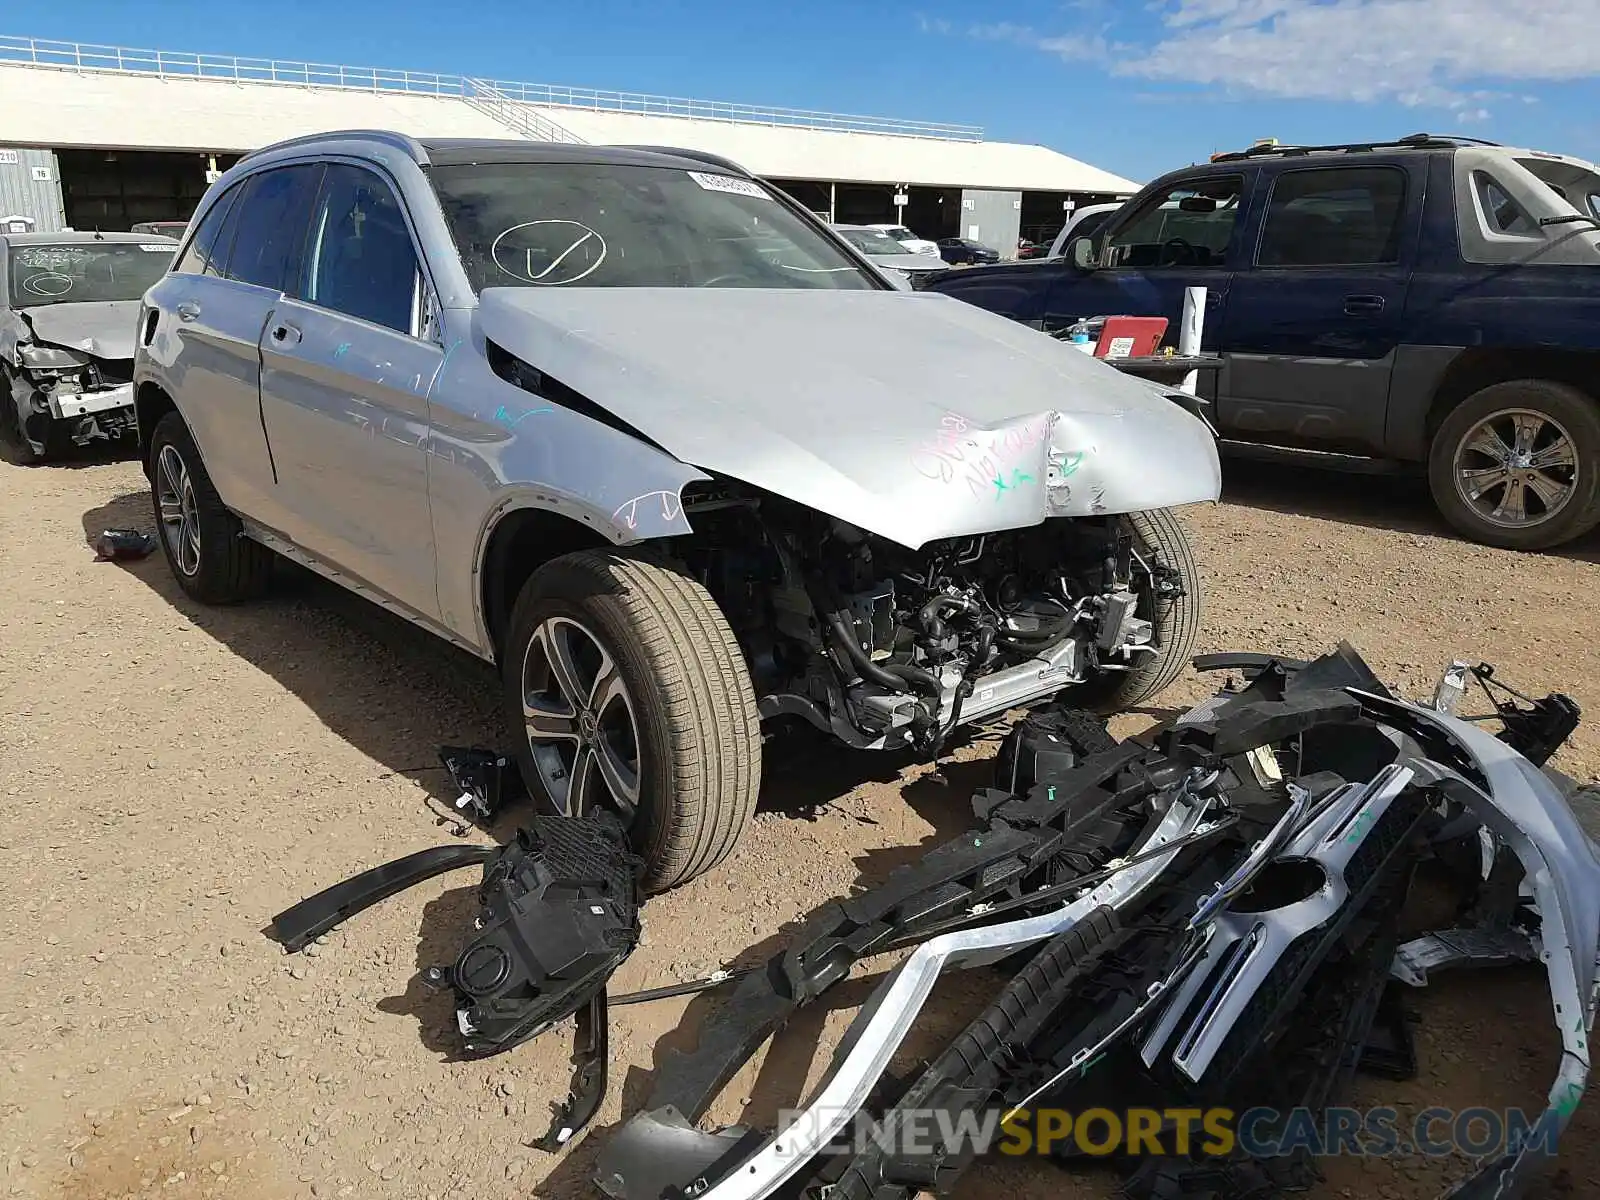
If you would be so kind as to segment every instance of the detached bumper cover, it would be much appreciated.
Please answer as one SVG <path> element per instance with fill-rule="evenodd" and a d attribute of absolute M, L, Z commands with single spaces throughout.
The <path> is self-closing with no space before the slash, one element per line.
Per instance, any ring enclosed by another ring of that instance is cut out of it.
<path fill-rule="evenodd" d="M 1166 918 L 1174 932 L 1152 989 L 1127 996 L 1128 1013 L 1046 1068 L 1041 1086 L 1023 1070 L 1030 1031 L 1067 1013 L 1083 1018 L 1082 993 L 1027 981 L 1025 1004 L 1002 998 L 991 1011 L 1011 1023 L 999 1079 L 958 1079 L 969 1052 L 939 1080 L 935 1068 L 900 1103 L 940 1107 L 1027 1103 L 1088 1073 L 1082 1059 L 1124 1039 L 1156 1080 L 1221 1089 L 1234 1077 L 1243 1044 L 1262 1038 L 1261 1024 L 1297 1021 L 1295 996 L 1311 977 L 1307 947 L 1330 945 L 1357 912 L 1397 903 L 1434 814 L 1467 813 L 1520 864 L 1535 907 L 1528 933 L 1546 964 L 1563 1055 L 1541 1131 L 1564 1130 L 1586 1087 L 1600 945 L 1600 858 L 1553 780 L 1503 739 L 1441 712 L 1389 696 L 1348 646 L 1311 664 L 1267 658 L 1210 663 L 1255 670 L 1257 683 L 1201 705 L 1164 736 L 1161 753 L 1123 744 L 1013 798 L 974 804 L 991 822 L 983 833 L 947 844 L 874 890 L 824 908 L 766 969 L 749 974 L 702 1028 L 698 1050 L 663 1061 L 651 1101 L 601 1151 L 594 1182 L 615 1200 L 763 1200 L 812 1194 L 834 1139 L 859 1111 L 883 1104 L 874 1091 L 944 968 L 994 962 L 1031 946 L 1049 946 L 1033 960 L 1057 984 L 1066 939 L 1084 942 L 1072 956 L 1086 978 L 1152 902 L 1170 905 L 1175 878 L 1204 879 L 1211 854 L 1224 860 L 1199 901 Z M 853 961 L 920 938 L 920 947 L 879 986 L 849 1029 L 827 1078 L 787 1128 L 774 1132 L 696 1129 L 715 1093 L 790 1014 L 849 972 Z M 1419 986 L 1426 962 L 1516 962 L 1516 930 L 1493 936 L 1451 938 L 1449 956 L 1416 942 L 1373 941 L 1378 985 L 1391 958 L 1394 977 Z M 1522 1195 L 1553 1155 L 1555 1138 L 1534 1138 L 1480 1167 L 1448 1195 L 1466 1200 L 1507 1200 Z M 940 1186 L 963 1165 L 954 1154 L 923 1169 L 897 1159 L 887 1175 L 854 1160 L 834 1192 L 897 1198 Z M 1328 886 L 1264 909 L 1237 902 L 1256 878 L 1279 862 L 1317 862 Z M 1271 777 L 1286 745 L 1335 744 L 1340 770 L 1317 770 L 1292 783 Z M 1129 822 L 1129 799 L 1148 805 L 1151 820 L 1135 845 L 1118 844 L 1116 859 L 1095 858 L 1108 823 Z M 1243 826 L 1227 844 L 1202 845 L 1230 820 Z M 1040 913 L 1040 902 L 1060 892 L 1065 903 Z M 1004 918 L 1032 899 L 1030 915 Z"/>

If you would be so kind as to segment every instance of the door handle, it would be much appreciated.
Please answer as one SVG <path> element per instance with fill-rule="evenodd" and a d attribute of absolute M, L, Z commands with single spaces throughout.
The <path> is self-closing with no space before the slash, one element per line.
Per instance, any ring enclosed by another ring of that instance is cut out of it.
<path fill-rule="evenodd" d="M 271 330 L 271 336 L 274 341 L 282 345 L 295 345 L 301 341 L 302 333 L 296 326 L 286 323 L 280 323 Z"/>
<path fill-rule="evenodd" d="M 1221 291 L 1214 289 L 1207 289 L 1206 306 L 1209 309 L 1214 309 L 1220 307 L 1223 301 L 1224 295 Z"/>
<path fill-rule="evenodd" d="M 180 320 L 190 322 L 198 318 L 201 312 L 200 304 L 192 301 L 183 301 L 176 306 L 175 311 Z"/>
<path fill-rule="evenodd" d="M 1344 312 L 1348 315 L 1368 315 L 1380 312 L 1385 308 L 1385 300 L 1382 296 L 1372 295 L 1351 295 L 1344 298 Z"/>

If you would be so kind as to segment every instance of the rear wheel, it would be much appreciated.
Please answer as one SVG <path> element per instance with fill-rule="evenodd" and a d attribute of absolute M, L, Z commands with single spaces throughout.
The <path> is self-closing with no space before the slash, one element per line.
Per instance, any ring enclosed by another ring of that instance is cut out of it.
<path fill-rule="evenodd" d="M 1538 550 L 1557 546 L 1584 534 L 1600 523 L 1600 410 L 1593 399 L 1567 384 L 1531 379 L 1499 383 L 1476 392 L 1446 417 L 1432 440 L 1428 467 L 1430 488 L 1439 511 L 1453 527 L 1476 542 L 1509 549 Z"/>
<path fill-rule="evenodd" d="M 188 428 L 178 413 L 170 412 L 159 421 L 151 435 L 150 472 L 152 497 L 160 540 L 166 558 L 181 588 L 190 596 L 208 604 L 226 604 L 253 598 L 267 590 L 273 564 L 273 552 L 246 537 L 239 519 L 223 503 L 210 480 Z"/>
<path fill-rule="evenodd" d="M 518 740 L 518 762 L 531 791 L 568 816 L 608 810 L 622 819 L 644 864 L 645 889 L 660 892 L 710 870 L 729 854 L 753 814 L 761 781 L 761 741 L 758 716 L 745 660 L 722 613 L 706 589 L 670 563 L 621 551 L 596 550 L 557 557 L 534 573 L 516 601 L 502 653 L 502 675 L 509 722 L 524 733 Z"/>
<path fill-rule="evenodd" d="M 1126 671 L 1106 671 L 1080 685 L 1072 694 L 1072 700 L 1107 715 L 1134 709 L 1167 689 L 1189 662 L 1198 639 L 1201 615 L 1201 577 L 1186 533 L 1173 511 L 1163 509 L 1126 515 L 1133 536 L 1135 553 L 1159 577 L 1165 572 L 1175 594 L 1161 595 L 1162 589 L 1135 564 L 1139 586 L 1136 616 L 1152 623 L 1154 651 L 1140 653 L 1135 666 Z"/>

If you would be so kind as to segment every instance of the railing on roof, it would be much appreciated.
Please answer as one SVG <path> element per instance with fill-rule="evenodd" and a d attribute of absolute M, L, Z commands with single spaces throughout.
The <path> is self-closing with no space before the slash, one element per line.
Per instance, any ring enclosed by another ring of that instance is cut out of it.
<path fill-rule="evenodd" d="M 0 64 L 21 64 L 81 72 L 154 75 L 164 79 L 201 79 L 466 98 L 476 97 L 499 104 L 522 104 L 820 130 L 874 133 L 945 140 L 982 141 L 984 132 L 981 126 L 935 123 L 787 108 L 773 108 L 636 93 L 499 81 L 479 81 L 451 74 L 121 47 L 0 35 Z"/>
<path fill-rule="evenodd" d="M 947 140 L 983 141 L 984 129 L 980 126 L 935 123 L 799 109 L 763 107 L 648 94 L 490 80 L 483 82 L 509 100 L 539 106 L 775 126 L 831 131 L 866 132 Z"/>
<path fill-rule="evenodd" d="M 587 140 L 546 117 L 532 106 L 512 100 L 486 81 L 467 78 L 468 91 L 462 96 L 466 103 L 517 133 L 532 140 L 541 141 L 585 144 Z"/>

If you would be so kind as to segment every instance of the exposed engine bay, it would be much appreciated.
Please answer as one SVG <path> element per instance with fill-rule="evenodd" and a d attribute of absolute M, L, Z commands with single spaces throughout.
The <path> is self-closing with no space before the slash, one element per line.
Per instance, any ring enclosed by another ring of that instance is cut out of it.
<path fill-rule="evenodd" d="M 9 373 L 10 396 L 4 397 L 12 407 L 22 432 L 40 453 L 53 441 L 81 445 L 136 433 L 132 359 L 104 359 L 64 347 L 27 343 L 19 348 L 20 365 Z"/>
<path fill-rule="evenodd" d="M 734 484 L 685 490 L 684 509 L 697 532 L 670 547 L 717 599 L 747 655 L 762 716 L 795 715 L 861 749 L 911 747 L 934 754 L 957 725 L 1039 699 L 1102 674 L 1130 671 L 1163 651 L 1185 654 L 1187 647 L 1163 647 L 1157 620 L 1161 606 L 1185 595 L 1194 583 L 1140 538 L 1127 517 L 1054 518 L 1033 527 L 934 542 L 914 550 L 791 502 Z"/>

